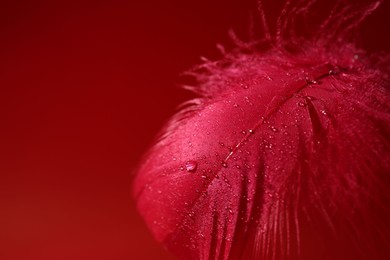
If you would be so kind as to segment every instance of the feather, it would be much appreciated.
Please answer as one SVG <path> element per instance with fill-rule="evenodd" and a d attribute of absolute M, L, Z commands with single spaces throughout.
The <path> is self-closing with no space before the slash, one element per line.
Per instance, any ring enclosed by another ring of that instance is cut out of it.
<path fill-rule="evenodd" d="M 294 8 L 295 16 L 287 11 L 291 1 L 287 1 L 282 17 L 278 22 L 278 30 L 274 38 L 266 29 L 266 42 L 273 43 L 266 51 L 255 44 L 248 43 L 236 49 L 224 52 L 224 58 L 218 61 L 206 61 L 191 71 L 199 84 L 189 88 L 199 95 L 197 99 L 187 102 L 163 130 L 155 145 L 147 154 L 141 164 L 134 183 L 134 194 L 139 211 L 157 240 L 161 242 L 180 259 L 368 259 L 389 259 L 390 226 L 389 222 L 390 182 L 390 95 L 388 71 L 370 61 L 363 51 L 346 41 L 361 19 L 377 7 L 377 3 L 360 9 L 336 6 L 329 19 L 320 26 L 321 32 L 310 40 L 285 38 L 290 26 L 288 19 L 293 19 L 312 5 L 314 1 L 306 1 L 306 5 Z M 331 20 L 352 12 L 361 16 L 345 16 L 345 19 Z"/>

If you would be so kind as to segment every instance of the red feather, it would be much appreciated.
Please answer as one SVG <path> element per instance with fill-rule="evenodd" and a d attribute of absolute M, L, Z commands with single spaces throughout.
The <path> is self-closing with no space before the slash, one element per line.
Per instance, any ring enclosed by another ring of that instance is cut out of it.
<path fill-rule="evenodd" d="M 296 37 L 283 35 L 293 30 L 288 28 L 300 11 L 308 9 L 313 1 L 306 1 L 306 5 L 288 12 L 288 4 L 278 25 L 276 36 L 267 40 L 276 46 L 260 52 L 256 49 L 267 45 L 249 43 L 234 50 L 217 62 L 206 62 L 191 73 L 198 78 L 199 86 L 190 88 L 201 97 L 185 104 L 181 111 L 172 119 L 153 148 L 149 151 L 139 170 L 134 187 L 138 208 L 155 237 L 181 259 L 390 259 L 389 247 L 390 235 L 389 189 L 390 157 L 390 96 L 388 68 L 376 65 L 360 50 L 346 41 L 362 18 L 376 8 L 377 4 L 357 10 L 346 7 L 335 9 L 329 19 L 320 26 L 322 33 L 309 40 L 300 40 Z"/>

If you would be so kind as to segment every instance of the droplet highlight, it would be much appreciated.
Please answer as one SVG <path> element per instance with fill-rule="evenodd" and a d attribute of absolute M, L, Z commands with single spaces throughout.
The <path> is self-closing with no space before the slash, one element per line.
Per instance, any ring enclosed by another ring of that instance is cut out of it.
<path fill-rule="evenodd" d="M 197 162 L 193 161 L 187 161 L 185 164 L 185 169 L 189 172 L 194 172 L 196 171 L 198 164 L 197 166 Z"/>

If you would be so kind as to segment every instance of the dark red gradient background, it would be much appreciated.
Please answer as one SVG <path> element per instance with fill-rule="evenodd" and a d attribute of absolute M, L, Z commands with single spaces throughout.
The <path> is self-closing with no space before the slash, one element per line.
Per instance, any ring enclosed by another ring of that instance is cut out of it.
<path fill-rule="evenodd" d="M 179 73 L 197 63 L 201 54 L 215 59 L 219 55 L 214 45 L 218 42 L 228 44 L 227 30 L 233 26 L 239 33 L 246 31 L 249 13 L 255 6 L 255 0 L 211 0 L 132 1 L 6 1 L 2 0 L 0 4 L 0 260 L 24 259 L 56 260 L 74 259 L 173 259 L 153 239 L 138 215 L 130 191 L 133 172 L 142 155 L 161 126 L 174 111 L 176 106 L 192 95 L 178 88 Z M 389 50 L 388 22 L 389 7 L 387 3 L 363 28 L 363 45 L 372 50 Z"/>

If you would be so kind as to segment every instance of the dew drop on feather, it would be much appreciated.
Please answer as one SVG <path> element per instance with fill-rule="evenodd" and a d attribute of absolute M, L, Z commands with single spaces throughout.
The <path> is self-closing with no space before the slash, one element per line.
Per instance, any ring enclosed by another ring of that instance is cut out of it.
<path fill-rule="evenodd" d="M 198 165 L 196 161 L 188 161 L 185 163 L 185 167 L 188 172 L 195 172 L 196 170 Z"/>
<path fill-rule="evenodd" d="M 280 131 L 274 126 L 270 126 L 271 131 L 276 133 L 276 132 Z"/>

